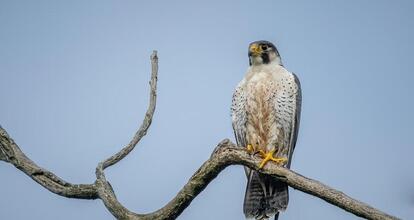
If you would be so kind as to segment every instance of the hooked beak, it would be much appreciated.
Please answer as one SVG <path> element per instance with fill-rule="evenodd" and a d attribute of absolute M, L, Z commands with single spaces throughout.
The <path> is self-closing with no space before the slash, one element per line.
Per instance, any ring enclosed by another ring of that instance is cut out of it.
<path fill-rule="evenodd" d="M 257 44 L 252 44 L 249 49 L 249 56 L 258 56 L 260 55 L 262 51 L 259 45 Z"/>

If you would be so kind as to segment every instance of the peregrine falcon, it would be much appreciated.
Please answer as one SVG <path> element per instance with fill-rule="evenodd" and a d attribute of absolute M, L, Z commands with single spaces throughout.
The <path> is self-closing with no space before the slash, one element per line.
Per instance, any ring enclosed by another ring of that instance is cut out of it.
<path fill-rule="evenodd" d="M 258 167 L 263 168 L 269 160 L 281 166 L 290 167 L 291 161 L 297 138 L 300 119 L 301 103 L 301 90 L 299 80 L 295 75 L 284 68 L 278 51 L 272 43 L 267 41 L 257 41 L 250 44 L 248 53 L 249 61 L 249 67 L 246 74 L 235 90 L 233 97 L 231 111 L 232 123 L 238 147 L 247 147 L 248 152 L 260 155 L 263 159 Z M 273 216 L 277 219 L 280 211 L 284 211 L 287 207 L 288 201 L 288 185 L 270 176 L 245 168 L 248 181 L 244 201 L 243 210 L 246 218 L 259 220 L 268 219 Z"/>

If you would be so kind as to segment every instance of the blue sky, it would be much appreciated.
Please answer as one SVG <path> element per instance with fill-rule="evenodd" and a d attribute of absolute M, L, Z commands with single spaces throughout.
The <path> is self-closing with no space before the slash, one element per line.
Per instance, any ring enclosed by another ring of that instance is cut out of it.
<path fill-rule="evenodd" d="M 247 46 L 251 41 L 266 39 L 276 44 L 286 68 L 297 74 L 301 81 L 303 93 L 302 121 L 292 169 L 304 175 L 321 181 L 377 208 L 406 219 L 414 217 L 414 192 L 412 127 L 414 120 L 412 53 L 414 49 L 414 3 L 407 1 L 206 1 L 12 1 L 0 0 L 0 123 L 31 159 L 72 183 L 90 183 L 94 181 L 94 170 L 98 162 L 114 153 L 129 141 L 142 119 L 148 103 L 149 57 L 153 49 L 158 50 L 160 61 L 158 103 L 153 123 L 148 134 L 128 157 L 105 172 L 122 203 L 131 210 L 140 213 L 154 211 L 168 202 L 208 157 L 218 142 L 225 138 L 234 140 L 229 113 L 232 93 L 248 67 Z M 0 163 L 0 219 L 113 219 L 100 200 L 90 201 L 62 198 L 47 191 L 12 166 Z M 226 169 L 196 198 L 178 219 L 243 219 L 242 206 L 246 182 L 242 167 L 234 166 Z M 279 219 L 356 219 L 353 215 L 306 194 L 291 189 L 289 208 Z"/>

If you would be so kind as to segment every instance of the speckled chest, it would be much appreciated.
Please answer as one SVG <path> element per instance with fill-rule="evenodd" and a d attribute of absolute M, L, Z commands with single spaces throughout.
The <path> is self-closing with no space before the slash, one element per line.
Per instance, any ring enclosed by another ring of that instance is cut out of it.
<path fill-rule="evenodd" d="M 240 146 L 244 146 L 248 143 L 252 144 L 257 142 L 266 143 L 267 146 L 283 144 L 285 147 L 289 140 L 292 130 L 292 125 L 295 117 L 296 101 L 298 90 L 294 75 L 281 66 L 276 66 L 269 65 L 259 68 L 249 68 L 245 76 L 238 85 L 233 95 L 232 105 L 231 110 L 232 122 L 236 137 L 237 142 Z"/>
<path fill-rule="evenodd" d="M 242 87 L 244 87 L 244 94 L 246 97 L 247 104 L 254 103 L 268 106 L 275 110 L 277 115 L 279 113 L 282 114 L 290 111 L 290 109 L 294 109 L 296 102 L 296 95 L 298 91 L 298 87 L 296 84 L 293 74 L 287 71 L 283 67 L 272 67 L 256 69 L 250 69 L 245 78 Z"/>
<path fill-rule="evenodd" d="M 245 109 L 247 113 L 246 117 L 247 141 L 253 143 L 271 148 L 276 145 L 281 146 L 286 146 L 290 138 L 296 107 L 296 101 L 295 103 L 297 88 L 295 81 L 294 76 L 282 67 L 269 67 L 271 68 L 253 69 L 246 75 L 244 86 L 245 94 L 246 98 Z"/>

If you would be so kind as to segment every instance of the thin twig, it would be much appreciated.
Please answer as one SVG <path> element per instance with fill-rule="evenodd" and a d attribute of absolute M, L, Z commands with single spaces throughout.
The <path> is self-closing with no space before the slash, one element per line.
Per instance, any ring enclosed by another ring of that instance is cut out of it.
<path fill-rule="evenodd" d="M 117 153 L 104 161 L 98 164 L 96 171 L 96 176 L 97 180 L 96 182 L 98 189 L 98 194 L 104 204 L 111 213 L 118 219 L 129 219 L 135 217 L 141 217 L 141 215 L 133 213 L 127 209 L 117 200 L 114 192 L 108 181 L 107 181 L 104 173 L 104 169 L 116 163 L 121 160 L 131 152 L 139 142 L 143 136 L 145 136 L 151 124 L 153 116 L 155 111 L 156 103 L 156 97 L 158 69 L 158 62 L 157 51 L 153 51 L 153 52 L 150 58 L 151 60 L 151 67 L 150 94 L 150 99 L 148 108 L 143 121 L 140 127 L 132 139 L 127 146 Z"/>
<path fill-rule="evenodd" d="M 120 151 L 103 162 L 103 169 L 113 165 L 122 159 L 130 153 L 141 139 L 142 137 L 146 135 L 148 128 L 150 127 L 155 110 L 156 106 L 156 101 L 157 93 L 156 95 L 157 86 L 158 62 L 157 51 L 153 51 L 151 58 L 151 64 L 152 68 L 150 84 L 150 99 L 148 108 L 143 121 L 140 127 L 130 142 Z"/>

